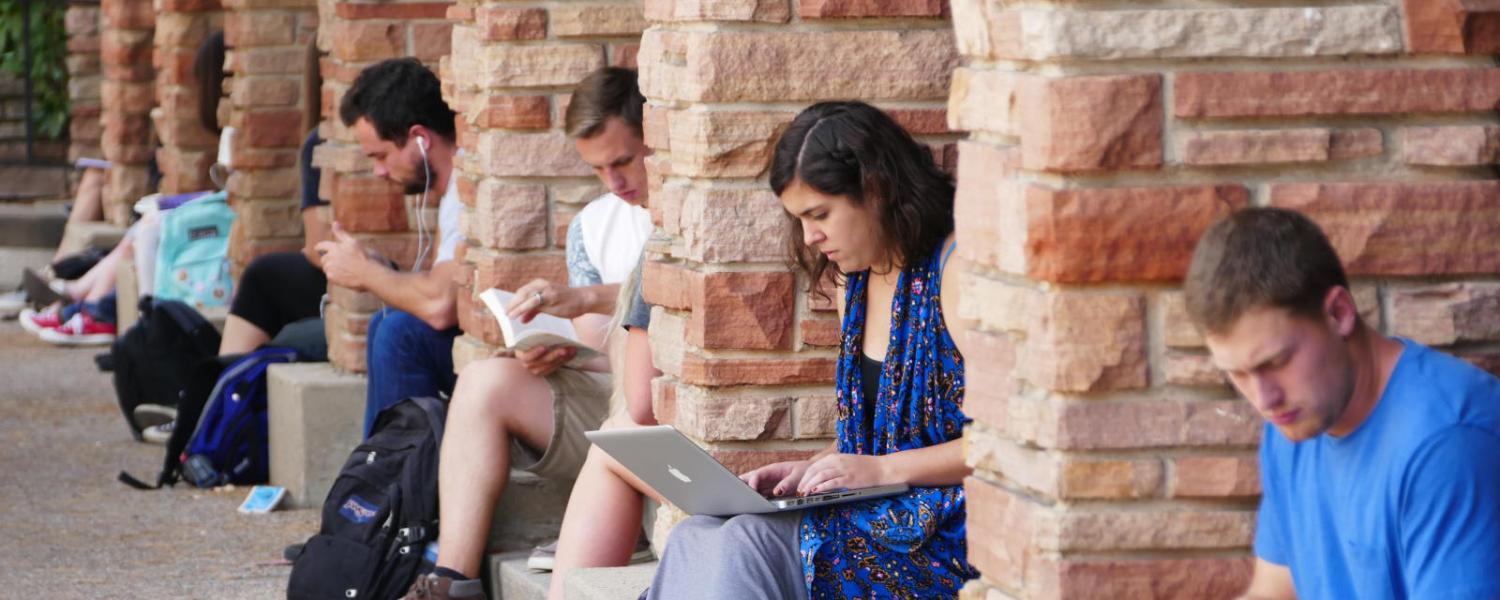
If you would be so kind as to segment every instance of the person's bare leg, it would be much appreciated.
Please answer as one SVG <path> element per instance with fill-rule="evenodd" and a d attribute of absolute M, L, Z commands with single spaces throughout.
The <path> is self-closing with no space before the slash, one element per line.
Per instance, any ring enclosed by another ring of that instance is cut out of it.
<path fill-rule="evenodd" d="M 126 236 L 114 249 L 77 280 L 65 284 L 66 295 L 74 301 L 96 301 L 109 293 L 115 287 L 118 265 L 125 255 L 131 251 L 132 245 L 130 236 Z"/>
<path fill-rule="evenodd" d="M 226 318 L 218 354 L 222 356 L 233 354 L 241 354 L 251 352 L 272 339 L 269 333 L 245 319 L 230 313 Z"/>
<path fill-rule="evenodd" d="M 90 168 L 84 170 L 79 182 L 68 218 L 68 223 L 97 221 L 102 220 L 102 192 L 105 181 L 105 173 L 102 169 Z M 55 262 L 63 258 L 62 249 L 58 248 L 51 262 Z"/>
<path fill-rule="evenodd" d="M 515 359 L 498 358 L 470 363 L 461 373 L 450 404 L 439 462 L 439 506 L 442 534 L 439 539 L 438 566 L 456 571 L 470 578 L 478 577 L 496 503 L 503 491 L 510 473 L 510 445 L 513 434 L 530 447 L 545 448 L 553 435 L 554 417 L 552 391 L 545 379 L 532 375 Z"/>
<path fill-rule="evenodd" d="M 565 576 L 574 568 L 622 566 L 628 563 L 639 538 L 644 492 L 656 497 L 652 490 L 616 461 L 596 447 L 592 447 L 571 492 L 559 536 L 548 596 L 550 600 L 563 600 Z M 618 413 L 604 424 L 604 428 L 636 426 L 625 413 Z"/>

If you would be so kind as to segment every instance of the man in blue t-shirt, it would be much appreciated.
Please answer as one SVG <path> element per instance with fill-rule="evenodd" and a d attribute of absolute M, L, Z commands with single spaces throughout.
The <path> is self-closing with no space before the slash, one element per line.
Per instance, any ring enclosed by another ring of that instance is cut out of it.
<path fill-rule="evenodd" d="M 1500 599 L 1500 380 L 1464 362 L 1408 340 L 1387 337 L 1361 321 L 1338 257 L 1318 227 L 1300 214 L 1283 209 L 1253 208 L 1239 211 L 1210 228 L 1198 243 L 1185 283 L 1186 306 L 1218 366 L 1267 421 L 1260 454 L 1263 493 L 1255 542 L 1256 564 L 1246 598 L 1359 599 L 1407 598 Z"/>

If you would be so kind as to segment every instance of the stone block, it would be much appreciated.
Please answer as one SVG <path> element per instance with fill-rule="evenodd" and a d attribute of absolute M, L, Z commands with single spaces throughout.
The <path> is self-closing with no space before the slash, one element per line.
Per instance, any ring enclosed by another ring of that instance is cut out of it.
<path fill-rule="evenodd" d="M 785 238 L 788 233 L 785 212 L 778 198 L 762 184 L 751 188 L 694 187 L 689 189 L 682 202 L 680 216 L 681 234 L 684 250 L 679 256 L 684 259 L 706 263 L 755 262 L 780 262 L 785 258 Z"/>
<path fill-rule="evenodd" d="M 692 281 L 692 310 L 687 329 L 688 342 L 704 349 L 742 349 L 771 350 L 786 349 L 790 347 L 794 312 L 795 277 L 789 272 L 724 272 L 703 274 Z"/>
<path fill-rule="evenodd" d="M 1269 205 L 1300 211 L 1320 225 L 1351 275 L 1434 275 L 1489 274 L 1500 271 L 1500 248 L 1493 241 L 1500 238 L 1500 211 L 1495 210 L 1495 200 L 1500 197 L 1500 181 L 1440 181 L 1434 182 L 1344 183 L 1278 183 L 1270 185 Z"/>
<path fill-rule="evenodd" d="M 623 567 L 578 569 L 570 573 L 564 584 L 564 600 L 634 600 L 650 585 L 657 569 L 655 561 Z"/>
<path fill-rule="evenodd" d="M 1161 77 L 1156 75 L 1122 75 L 1118 76 L 1088 76 L 1053 79 L 1027 79 L 1021 88 L 1020 109 L 1025 118 L 1022 128 L 1022 165 L 1030 170 L 1081 171 L 1108 169 L 1156 168 L 1162 162 L 1162 112 L 1160 95 Z"/>
<path fill-rule="evenodd" d="M 969 43 L 996 58 L 1042 61 L 1069 60 L 1112 60 L 1154 58 L 1265 58 L 1393 54 L 1402 51 L 1399 11 L 1394 6 L 1376 5 L 1306 7 L 1170 9 L 1112 10 L 1037 8 L 1002 9 L 990 15 L 987 29 L 969 28 L 969 35 L 983 35 L 988 39 Z"/>
<path fill-rule="evenodd" d="M 268 404 L 270 479 L 272 484 L 284 487 L 288 490 L 287 500 L 294 507 L 315 507 L 321 505 L 340 469 L 363 437 L 363 425 L 366 395 L 365 378 L 339 371 L 328 363 L 294 363 L 274 366 L 269 370 Z"/>
<path fill-rule="evenodd" d="M 1300 71 L 1185 72 L 1174 74 L 1173 113 L 1177 118 L 1294 117 L 1420 113 L 1480 113 L 1492 111 L 1500 102 L 1500 68 L 1447 68 L 1443 69 L 1355 69 Z"/>
<path fill-rule="evenodd" d="M 560 38 L 581 37 L 637 37 L 648 27 L 643 15 L 643 5 L 633 3 L 592 5 L 566 4 L 553 7 L 550 13 L 550 23 L 552 34 Z"/>
<path fill-rule="evenodd" d="M 1013 206 L 1024 204 L 1024 216 L 1016 215 L 1026 227 L 1024 238 L 1001 239 L 1000 259 L 999 268 L 1021 272 L 1035 279 L 1062 282 L 1141 281 L 1179 279 L 1184 275 L 1199 235 L 1218 219 L 1249 202 L 1248 190 L 1238 185 L 1211 186 L 1053 189 L 1034 185 L 1024 190 L 1024 202 L 1009 202 Z M 1024 266 L 1005 262 L 1005 258 L 1023 257 Z M 1025 244 L 1018 252 L 1014 244 Z"/>
<path fill-rule="evenodd" d="M 689 177 L 722 178 L 741 177 L 757 177 L 768 168 L 774 145 L 794 117 L 795 113 L 776 111 L 755 112 L 701 111 L 674 111 L 667 117 L 673 174 Z"/>
<path fill-rule="evenodd" d="M 790 18 L 790 11 L 787 0 L 644 0 L 644 16 L 648 21 L 657 22 L 702 21 L 746 21 L 770 23 L 784 23 Z"/>
<path fill-rule="evenodd" d="M 1500 51 L 1500 4 L 1478 0 L 1403 0 L 1402 4 L 1405 10 L 1406 37 L 1410 51 L 1419 54 L 1435 53 L 1454 54 L 1492 54 Z"/>
<path fill-rule="evenodd" d="M 550 583 L 551 572 L 532 572 L 525 566 L 530 551 L 519 551 L 505 554 L 490 554 L 486 560 L 489 571 L 489 596 L 497 600 L 546 600 Z"/>
<path fill-rule="evenodd" d="M 834 18 L 934 18 L 946 16 L 948 12 L 948 0 L 806 0 L 798 3 L 798 14 L 805 19 Z"/>
<path fill-rule="evenodd" d="M 1409 165 L 1438 166 L 1484 166 L 1500 163 L 1500 126 L 1490 125 L 1464 125 L 1440 127 L 1410 127 L 1401 129 L 1402 144 L 1401 157 L 1402 162 Z"/>
<path fill-rule="evenodd" d="M 1232 455 L 1200 456 L 1183 456 L 1168 459 L 1171 475 L 1168 481 L 1168 495 L 1179 498 L 1198 497 L 1220 498 L 1225 497 L 1254 497 L 1261 493 L 1260 477 L 1257 456 L 1253 453 L 1241 453 Z"/>
<path fill-rule="evenodd" d="M 947 97 L 949 74 L 957 62 L 951 31 L 944 29 L 782 32 L 720 31 L 675 31 L 653 28 L 643 34 L 639 60 L 642 67 L 641 89 L 648 98 L 692 102 L 791 102 L 850 97 L 871 101 L 892 100 L 938 100 Z"/>
<path fill-rule="evenodd" d="M 1390 314 L 1393 333 L 1427 345 L 1448 345 L 1463 342 L 1484 342 L 1500 340 L 1500 283 L 1482 282 L 1455 282 L 1391 290 Z"/>
<path fill-rule="evenodd" d="M 1180 154 L 1183 163 L 1196 166 L 1212 166 L 1317 162 L 1379 155 L 1383 151 L 1382 134 L 1378 129 L 1366 128 L 1335 130 L 1324 128 L 1304 128 L 1298 129 L 1197 132 L 1184 134 Z"/>

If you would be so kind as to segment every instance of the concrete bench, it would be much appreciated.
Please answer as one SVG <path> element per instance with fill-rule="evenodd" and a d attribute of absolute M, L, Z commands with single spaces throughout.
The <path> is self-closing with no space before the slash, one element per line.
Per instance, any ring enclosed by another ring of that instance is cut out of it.
<path fill-rule="evenodd" d="M 656 571 L 657 563 L 653 561 L 624 567 L 578 569 L 569 575 L 564 588 L 565 600 L 635 600 L 649 586 Z M 492 600 L 546 600 L 551 574 L 532 572 L 526 568 L 526 553 L 492 554 L 489 565 L 492 581 L 489 593 Z"/>
<path fill-rule="evenodd" d="M 330 363 L 293 363 L 272 366 L 269 371 L 268 406 L 270 482 L 287 489 L 287 501 L 291 507 L 320 507 L 340 469 L 362 438 L 366 385 L 363 377 L 337 371 Z"/>
<path fill-rule="evenodd" d="M 328 363 L 294 363 L 270 367 L 268 392 L 270 480 L 288 490 L 287 500 L 292 507 L 321 507 L 341 466 L 362 438 L 367 379 L 362 376 L 340 372 Z M 556 538 L 573 481 L 546 480 L 525 472 L 513 470 L 505 493 L 496 507 L 487 541 L 491 552 L 526 551 Z"/>

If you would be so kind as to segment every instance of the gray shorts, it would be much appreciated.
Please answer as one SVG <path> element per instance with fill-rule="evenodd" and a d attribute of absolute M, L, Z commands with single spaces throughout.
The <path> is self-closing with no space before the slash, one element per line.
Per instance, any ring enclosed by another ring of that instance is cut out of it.
<path fill-rule="evenodd" d="M 591 445 L 583 433 L 598 429 L 608 415 L 611 380 L 609 374 L 563 368 L 545 378 L 552 390 L 554 414 L 554 430 L 547 447 L 539 451 L 522 444 L 517 438 L 512 438 L 512 466 L 542 477 L 570 480 L 576 478 Z"/>

